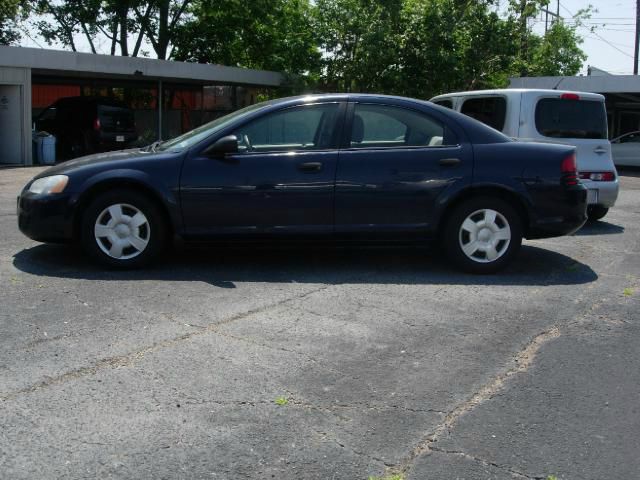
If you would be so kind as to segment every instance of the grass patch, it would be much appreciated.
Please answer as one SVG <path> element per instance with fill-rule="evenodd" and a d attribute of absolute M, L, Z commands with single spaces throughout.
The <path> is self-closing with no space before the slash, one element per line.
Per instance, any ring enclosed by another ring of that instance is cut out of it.
<path fill-rule="evenodd" d="M 280 406 L 284 406 L 288 405 L 289 401 L 288 398 L 281 396 L 282 397 L 277 397 L 275 400 L 275 404 L 279 405 Z"/>
<path fill-rule="evenodd" d="M 626 296 L 632 296 L 634 292 L 635 291 L 631 288 L 625 288 L 623 291 L 623 295 Z"/>
<path fill-rule="evenodd" d="M 394 475 L 389 475 L 382 477 L 374 477 L 372 476 L 368 477 L 368 480 L 405 480 L 405 479 L 404 475 L 400 474 L 392 474 Z"/>

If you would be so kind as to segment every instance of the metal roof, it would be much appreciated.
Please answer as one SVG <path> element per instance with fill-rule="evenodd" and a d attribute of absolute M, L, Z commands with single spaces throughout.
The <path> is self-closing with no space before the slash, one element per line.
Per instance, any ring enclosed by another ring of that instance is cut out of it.
<path fill-rule="evenodd" d="M 66 77 L 105 78 L 145 81 L 169 81 L 182 83 L 240 85 L 275 87 L 280 86 L 284 76 L 277 72 L 230 67 L 217 65 L 170 61 L 136 57 L 127 57 L 32 48 L 0 46 L 0 67 L 9 67 L 30 68 L 34 74 Z"/>
<path fill-rule="evenodd" d="M 623 93 L 640 92 L 640 76 L 628 75 L 591 75 L 593 76 L 541 77 L 531 77 L 511 78 L 509 88 L 561 89 L 566 90 L 591 92 L 602 93 Z"/>

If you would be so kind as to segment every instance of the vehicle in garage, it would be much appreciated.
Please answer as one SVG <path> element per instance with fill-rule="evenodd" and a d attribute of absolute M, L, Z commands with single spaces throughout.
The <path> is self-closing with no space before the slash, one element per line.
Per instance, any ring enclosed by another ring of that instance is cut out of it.
<path fill-rule="evenodd" d="M 629 132 L 616 138 L 611 141 L 612 154 L 614 163 L 616 166 L 627 167 L 640 167 L 640 131 L 636 131 L 632 132 Z"/>
<path fill-rule="evenodd" d="M 61 98 L 41 112 L 35 121 L 36 130 L 45 131 L 55 136 L 57 141 L 56 153 L 59 159 L 70 159 L 93 153 L 115 150 L 120 150 L 138 139 L 133 111 L 121 102 L 117 100 L 105 97 L 78 96 Z"/>
<path fill-rule="evenodd" d="M 611 156 L 611 145 L 608 139 L 605 99 L 602 95 L 592 93 L 537 89 L 499 89 L 451 93 L 431 98 L 432 102 L 455 110 L 472 117 L 502 132 L 516 140 L 549 143 L 562 143 L 576 146 L 578 169 L 581 181 L 588 189 L 588 215 L 591 220 L 601 219 L 615 203 L 619 189 L 618 176 Z"/>
<path fill-rule="evenodd" d="M 18 197 L 18 226 L 29 237 L 42 242 L 80 242 L 89 255 L 107 265 L 118 267 L 138 267 L 157 257 L 174 234 L 186 240 L 322 240 L 369 243 L 422 243 L 436 238 L 459 268 L 478 273 L 494 272 L 510 263 L 524 238 L 540 238 L 571 234 L 586 222 L 587 190 L 577 179 L 575 147 L 517 142 L 469 117 L 425 101 L 378 95 L 334 94 L 273 100 L 242 109 L 166 142 L 147 147 L 84 157 L 46 170 L 29 182 Z"/>

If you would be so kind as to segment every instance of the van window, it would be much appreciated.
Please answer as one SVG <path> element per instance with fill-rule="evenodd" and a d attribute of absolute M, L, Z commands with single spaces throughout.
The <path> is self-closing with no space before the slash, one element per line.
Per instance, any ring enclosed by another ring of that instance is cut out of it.
<path fill-rule="evenodd" d="M 476 97 L 465 100 L 461 109 L 461 113 L 465 114 L 497 130 L 502 131 L 504 127 L 506 115 L 506 99 L 502 97 Z"/>
<path fill-rule="evenodd" d="M 547 137 L 564 138 L 607 139 L 607 121 L 604 103 L 599 101 L 579 100 L 555 98 L 543 98 L 537 104 L 535 114 L 536 127 L 539 133 Z"/>
<path fill-rule="evenodd" d="M 449 99 L 442 99 L 444 100 L 439 100 L 432 102 L 435 103 L 437 105 L 445 107 L 451 109 L 453 109 L 453 101 Z"/>

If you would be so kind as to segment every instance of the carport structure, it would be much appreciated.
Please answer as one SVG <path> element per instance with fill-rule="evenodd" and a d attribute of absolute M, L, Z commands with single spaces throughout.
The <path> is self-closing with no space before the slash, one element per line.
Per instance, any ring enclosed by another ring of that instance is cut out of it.
<path fill-rule="evenodd" d="M 595 68 L 590 68 L 591 74 L 585 76 L 563 77 L 533 77 L 511 78 L 509 88 L 557 89 L 598 93 L 605 96 L 609 131 L 609 138 L 612 139 L 629 132 L 640 130 L 640 76 L 628 75 L 612 75 Z"/>
<path fill-rule="evenodd" d="M 168 61 L 29 48 L 0 46 L 0 164 L 32 165 L 32 134 L 33 116 L 49 102 L 62 96 L 85 95 L 125 95 L 134 106 L 141 106 L 136 112 L 136 120 L 146 132 L 147 140 L 167 138 L 199 125 L 224 113 L 255 102 L 260 91 L 280 86 L 283 78 L 281 73 L 215 65 Z"/>

